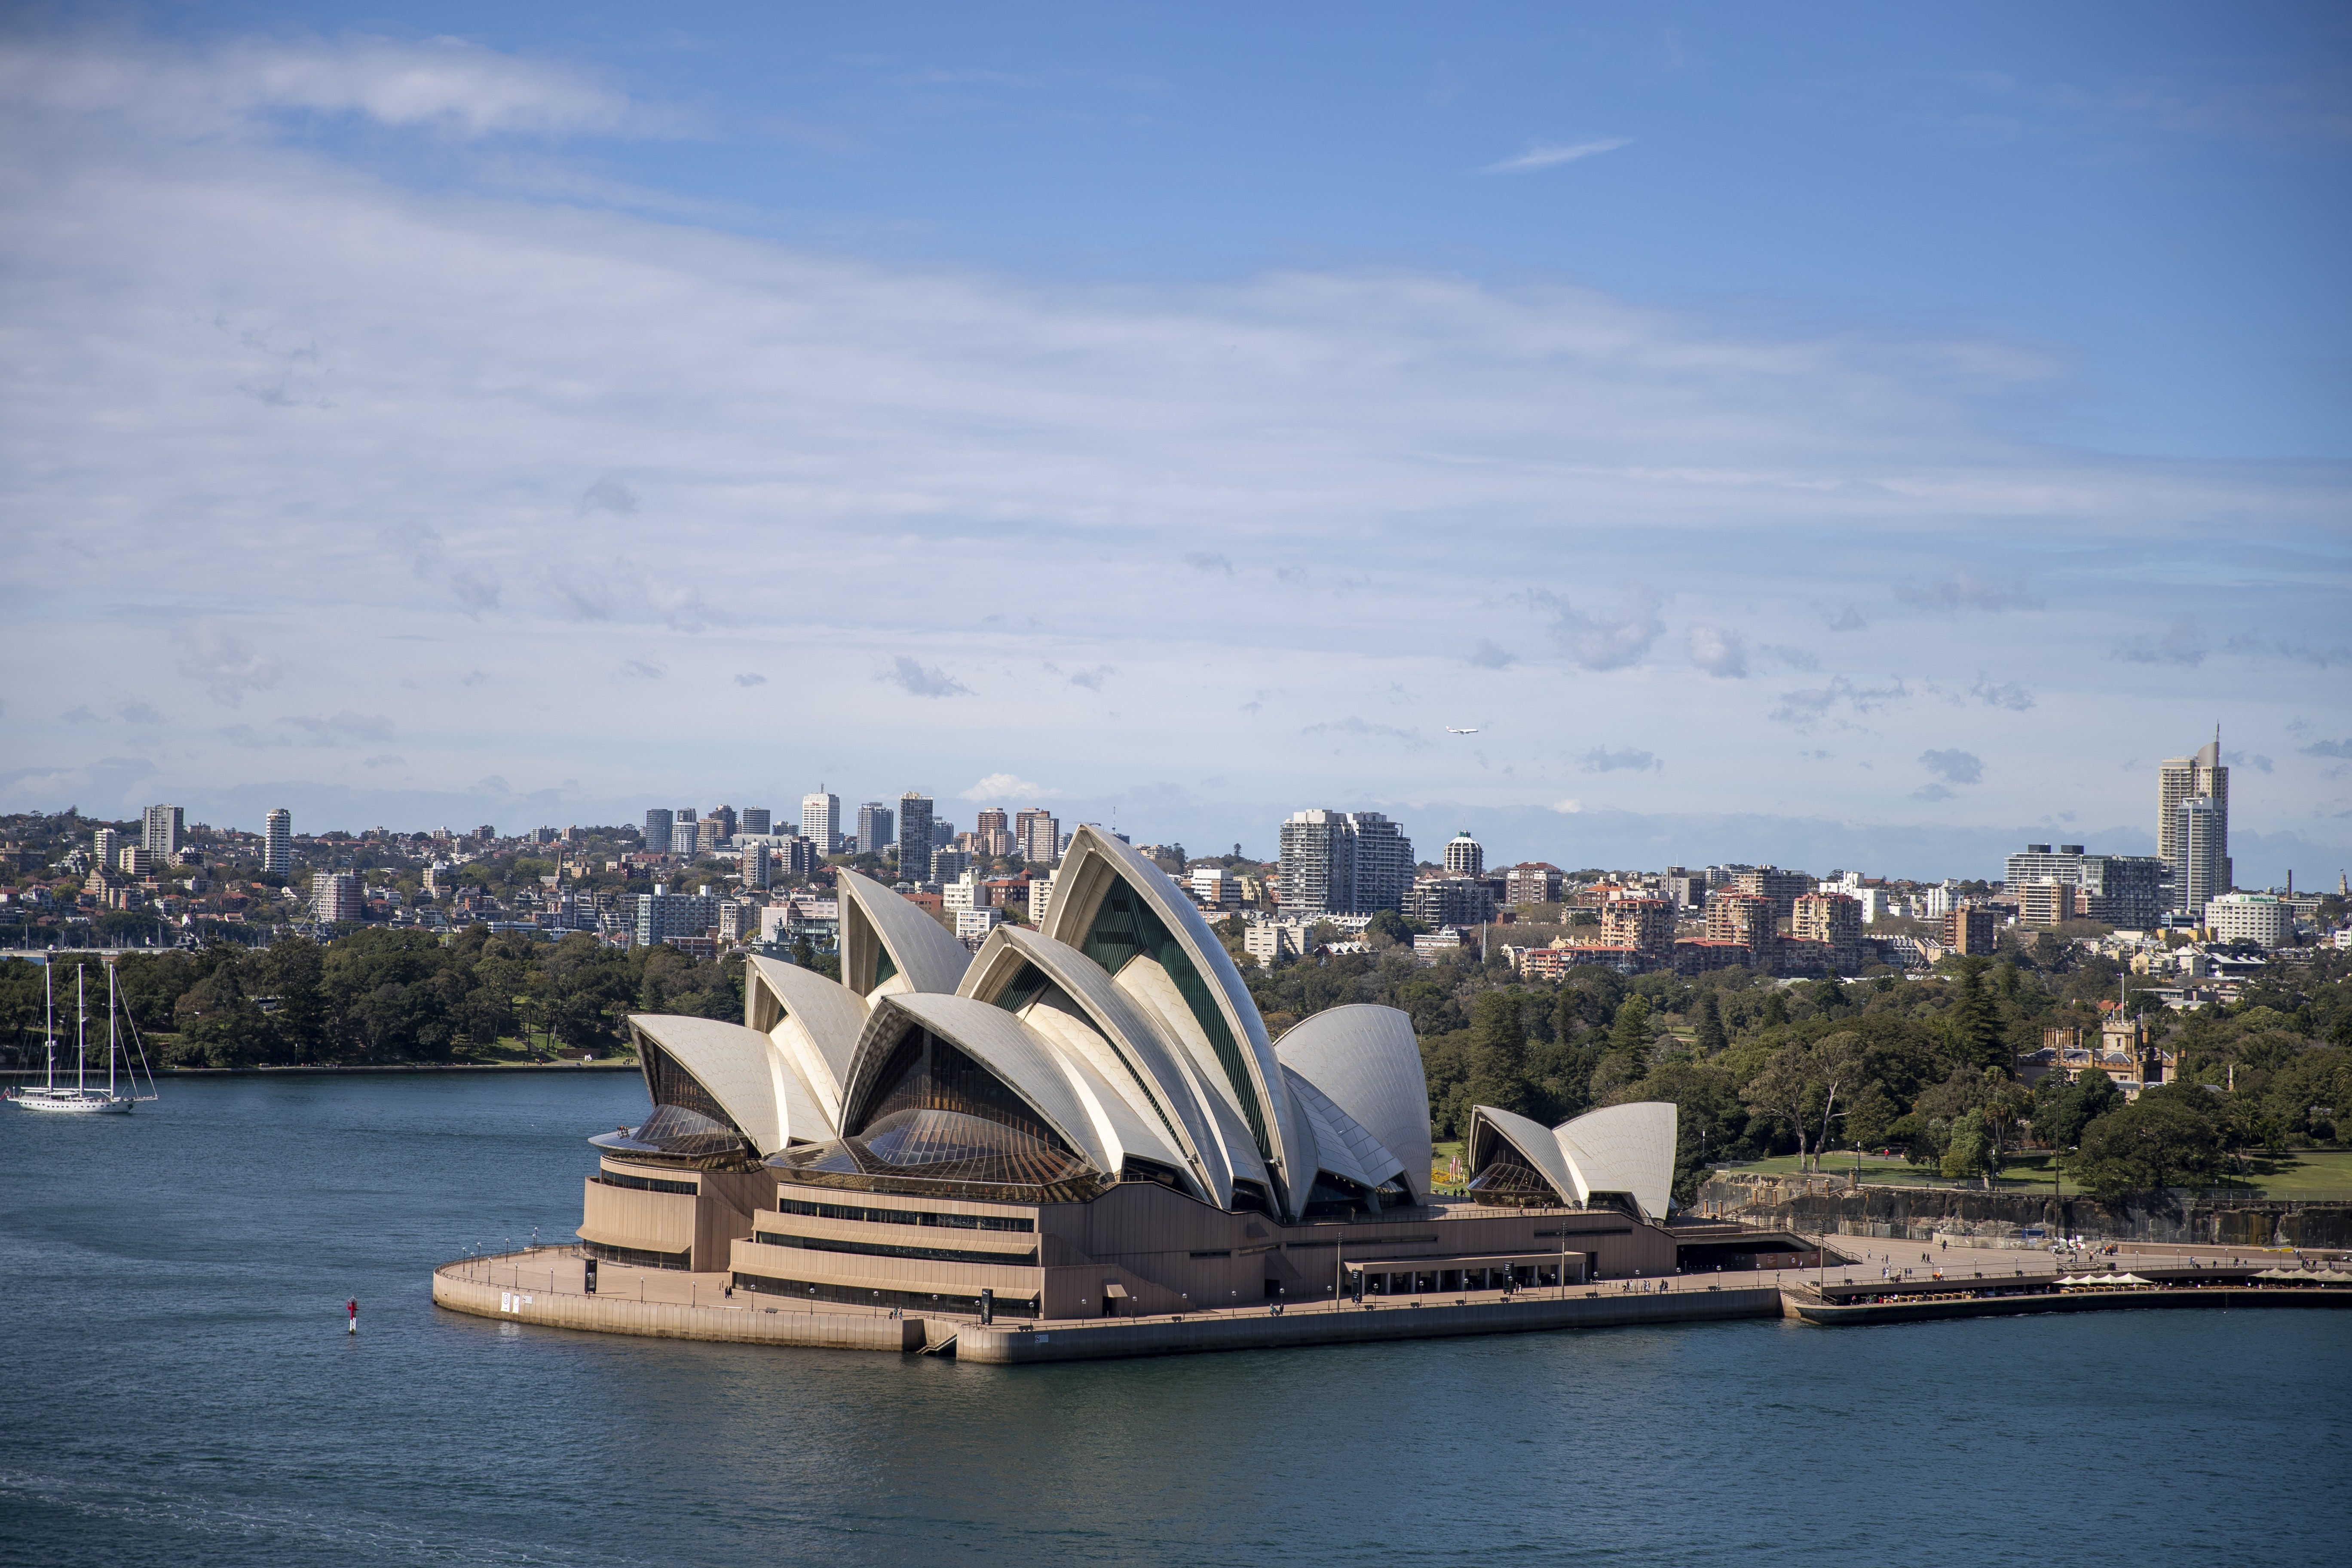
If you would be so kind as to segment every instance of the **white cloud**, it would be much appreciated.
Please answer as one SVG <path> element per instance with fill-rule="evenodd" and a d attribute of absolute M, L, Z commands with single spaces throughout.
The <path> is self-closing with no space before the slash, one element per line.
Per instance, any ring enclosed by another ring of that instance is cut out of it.
<path fill-rule="evenodd" d="M 1486 174 L 1534 173 L 1632 145 L 1632 138 L 1609 138 L 1571 144 L 1536 145 L 1523 153 L 1486 166 L 1477 172 Z"/>
<path fill-rule="evenodd" d="M 977 803 L 1016 799 L 1037 800 L 1061 798 L 1063 792 L 1046 787 L 1011 773 L 999 772 L 986 775 L 961 793 L 959 797 Z"/>
<path fill-rule="evenodd" d="M 939 698 L 971 694 L 971 689 L 934 666 L 927 667 L 908 656 L 898 655 L 874 676 L 874 679 L 897 685 L 911 696 Z"/>
<path fill-rule="evenodd" d="M 247 693 L 275 688 L 284 677 L 286 666 L 279 658 L 257 651 L 247 637 L 213 620 L 201 620 L 179 630 L 173 637 L 180 650 L 180 671 L 201 683 L 215 701 L 230 707 L 239 706 Z"/>
<path fill-rule="evenodd" d="M 109 28 L 74 34 L 16 37 L 0 44 L 0 98 L 58 114 L 124 116 L 192 135 L 279 112 L 362 118 L 387 127 L 422 129 L 463 137 L 653 130 L 657 122 L 576 68 L 520 58 L 454 38 L 406 41 L 359 34 L 327 38 L 244 38 L 199 48 L 182 47 Z"/>
<path fill-rule="evenodd" d="M 1693 626 L 1688 635 L 1690 657 L 1694 665 L 1710 676 L 1721 679 L 1744 679 L 1748 672 L 1748 658 L 1745 642 L 1738 633 L 1708 626 Z"/>
<path fill-rule="evenodd" d="M 2115 658 L 2137 664 L 2191 667 L 2200 665 L 2209 654 L 2206 640 L 2194 617 L 2184 615 L 2172 622 L 2161 634 L 2145 634 L 2127 639 L 2114 650 Z"/>
<path fill-rule="evenodd" d="M 1915 607 L 1951 614 L 1965 610 L 1993 612 L 2041 608 L 2044 598 L 2026 588 L 2021 581 L 2003 584 L 1984 582 L 1964 569 L 1927 583 L 1906 581 L 1897 585 L 1896 597 Z"/>
<path fill-rule="evenodd" d="M 1577 762 L 1580 771 L 1603 773 L 1620 771 L 1646 772 L 1664 768 L 1663 762 L 1649 752 L 1631 747 L 1611 750 L 1604 747 L 1595 747 L 1582 755 Z"/>
<path fill-rule="evenodd" d="M 496 765 L 520 797 L 592 775 L 618 818 L 743 765 L 738 671 L 761 670 L 790 697 L 802 760 L 877 795 L 1024 758 L 1029 773 L 1153 779 L 1196 754 L 1248 802 L 1437 798 L 1518 779 L 1540 801 L 1602 734 L 1702 735 L 1711 762 L 1639 781 L 1682 810 L 1717 808 L 1724 778 L 1759 778 L 1789 750 L 1783 723 L 1877 730 L 1887 760 L 1947 744 L 1894 676 L 1821 676 L 1766 700 L 1753 681 L 1812 656 L 1781 643 L 1822 637 L 1832 669 L 1961 670 L 1985 655 L 1935 643 L 1918 616 L 2063 604 L 2000 626 L 2032 682 L 2045 767 L 2105 777 L 2107 758 L 2174 746 L 2155 736 L 2221 661 L 2161 630 L 2182 616 L 2264 632 L 2263 702 L 2326 714 L 2347 572 L 2330 552 L 2347 489 L 2333 468 L 2085 454 L 2039 436 L 2032 410 L 2074 374 L 2066 348 L 1826 321 L 1818 331 L 1639 303 L 1555 279 L 1364 264 L 1182 281 L 1019 277 L 935 258 L 917 266 L 775 242 L 771 214 L 648 221 L 583 197 L 517 199 L 450 139 L 534 135 L 549 165 L 594 173 L 561 138 L 641 132 L 640 109 L 592 76 L 474 47 L 316 40 L 194 47 L 126 34 L 103 49 L 19 35 L 0 45 L 0 328 L 11 348 L 0 422 L 15 550 L 0 604 L 46 659 L 38 712 L 9 715 L 10 805 L 58 806 L 120 730 L 94 721 L 135 690 L 170 720 L 174 779 L 248 779 L 257 760 L 213 731 L 219 718 L 291 736 L 274 713 L 381 715 L 423 776 L 457 780 Z M 1903 806 L 1895 767 L 1819 770 L 1805 807 L 1864 817 Z M 1504 668 L 1526 692 L 1482 771 L 1464 750 L 1410 742 L 1475 716 Z M 1978 805 L 2034 821 L 2030 776 L 1991 752 Z M 2317 787 L 2299 763 L 2264 781 L 2284 812 L 2313 809 Z M 649 722 L 681 739 L 614 759 L 614 725 Z M 1664 641 L 1669 591 L 1677 625 L 1746 628 L 1691 649 Z M 2166 563 L 2116 592 L 2116 553 Z M 1970 703 L 2015 712 L 2016 687 L 1990 680 Z"/>
<path fill-rule="evenodd" d="M 1947 784 L 1975 784 L 1982 781 L 1984 767 L 1982 760 L 1975 754 L 1957 749 L 1927 751 L 1917 760 L 1932 775 Z"/>
<path fill-rule="evenodd" d="M 1565 815 L 1577 815 L 1582 813 L 1584 808 L 1580 801 L 1573 797 L 1554 802 L 1549 808 L 1554 812 Z"/>
<path fill-rule="evenodd" d="M 1565 598 L 1549 590 L 1533 590 L 1522 596 L 1527 604 L 1552 614 L 1550 631 L 1555 642 L 1580 668 L 1601 673 L 1629 667 L 1643 658 L 1665 628 L 1657 613 L 1664 600 L 1654 591 L 1637 587 L 1629 594 L 1622 607 L 1614 615 L 1580 610 Z"/>

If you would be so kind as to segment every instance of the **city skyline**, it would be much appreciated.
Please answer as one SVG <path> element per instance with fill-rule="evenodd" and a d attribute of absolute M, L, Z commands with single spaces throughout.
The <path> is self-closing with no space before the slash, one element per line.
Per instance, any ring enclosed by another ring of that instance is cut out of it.
<path fill-rule="evenodd" d="M 1354 40 L 1355 69 L 1314 73 L 1326 30 L 1286 17 L 1248 70 L 1141 22 L 929 19 L 920 48 L 845 17 L 794 34 L 713 13 L 650 41 L 631 20 L 502 19 L 280 7 L 239 30 L 159 16 L 0 30 L 16 175 L 0 194 L 23 376 L 5 408 L 20 678 L 0 703 L 0 807 L 131 815 L 162 795 L 210 823 L 254 828 L 278 805 L 313 824 L 629 821 L 716 778 L 781 814 L 818 778 L 851 806 L 919 784 L 945 816 L 1028 806 L 1271 857 L 1274 824 L 1305 805 L 1389 815 L 1425 844 L 1468 825 L 1502 857 L 1631 865 L 1729 858 L 1984 876 L 2027 837 L 2154 853 L 2147 775 L 2222 722 L 2238 881 L 2326 877 L 2352 860 L 2352 706 L 2346 700 L 2342 361 L 2340 129 L 2304 110 L 2340 20 L 2133 12 L 2140 26 L 2012 11 L 1787 30 L 1727 8 L 1571 30 L 1531 9 Z"/>

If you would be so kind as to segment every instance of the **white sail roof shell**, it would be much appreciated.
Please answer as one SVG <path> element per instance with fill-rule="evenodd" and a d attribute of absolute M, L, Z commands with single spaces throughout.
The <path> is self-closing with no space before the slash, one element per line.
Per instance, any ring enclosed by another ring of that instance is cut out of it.
<path fill-rule="evenodd" d="M 1294 1068 L 1285 1068 L 1291 1090 L 1315 1131 L 1319 1170 L 1345 1178 L 1369 1189 L 1377 1189 L 1405 1172 L 1402 1162 Z"/>
<path fill-rule="evenodd" d="M 1062 860 L 1044 934 L 1079 950 L 1113 883 L 1124 883 L 1173 937 L 1213 994 L 1213 1003 L 1242 1057 L 1248 1081 L 1236 1084 L 1210 1051 L 1211 1077 L 1239 1107 L 1242 1095 L 1250 1097 L 1269 1146 L 1260 1152 L 1280 1165 L 1282 1190 L 1274 1195 L 1286 1213 L 1297 1214 L 1307 1200 L 1316 1167 L 1312 1129 L 1292 1100 L 1264 1024 L 1236 966 L 1194 906 L 1160 868 L 1124 842 L 1088 824 L 1078 826 Z M 1161 986 L 1137 986 L 1127 976 L 1146 960 L 1130 961 L 1113 979 L 1159 1013 L 1169 1030 L 1200 1053 L 1206 1042 L 1189 1005 L 1163 974 Z"/>
<path fill-rule="evenodd" d="M 1579 1184 L 1580 1203 L 1593 1192 L 1622 1192 L 1632 1194 L 1645 1217 L 1664 1218 L 1670 1205 L 1677 1142 L 1677 1107 L 1671 1101 L 1643 1101 L 1604 1108 L 1567 1121 L 1554 1130 L 1555 1137 Z"/>
<path fill-rule="evenodd" d="M 764 988 L 781 1013 L 767 1033 L 810 1088 L 830 1123 L 838 1124 L 843 1085 L 868 1011 L 866 1002 L 846 987 L 816 972 L 755 954 L 747 960 L 746 1021 L 755 1028 L 761 1000 L 756 988 Z"/>
<path fill-rule="evenodd" d="M 1409 1188 L 1418 1196 L 1425 1194 L 1432 1164 L 1432 1144 L 1425 1072 L 1410 1016 L 1395 1008 L 1351 1004 L 1316 1014 L 1287 1031 L 1275 1047 L 1282 1063 L 1307 1080 L 1400 1163 Z"/>
<path fill-rule="evenodd" d="M 896 967 L 897 974 L 875 988 L 877 993 L 954 993 L 971 957 L 961 942 L 927 911 L 871 879 L 842 868 L 835 879 L 842 915 L 840 943 L 845 979 L 850 978 L 853 950 L 869 937 L 877 939 Z"/>
<path fill-rule="evenodd" d="M 1061 1005 L 1074 1009 L 1119 1070 L 1102 1061 L 1096 1064 L 1115 1085 L 1126 1080 L 1125 1093 L 1140 1100 L 1137 1110 L 1160 1126 L 1162 1142 L 1173 1141 L 1178 1157 L 1171 1163 L 1191 1170 L 1205 1194 L 1222 1207 L 1231 1204 L 1233 1169 L 1198 1076 L 1188 1068 L 1184 1048 L 1168 1037 L 1156 1014 L 1115 984 L 1106 972 L 1077 950 L 1022 927 L 1002 925 L 990 934 L 959 988 L 959 994 L 995 1000 L 1026 962 L 1051 982 L 1051 991 L 1021 1010 L 1033 1026 L 1052 1033 L 1051 1021 L 1039 1016 Z M 1066 1043 L 1075 1049 L 1088 1049 L 1087 1042 L 1074 1037 Z"/>
<path fill-rule="evenodd" d="M 750 1027 L 724 1021 L 681 1016 L 632 1015 L 628 1021 L 705 1089 L 762 1156 L 778 1152 L 792 1141 L 821 1141 L 834 1136 L 834 1121 L 770 1037 Z"/>
<path fill-rule="evenodd" d="M 949 994 L 913 993 L 879 996 L 860 1045 L 845 1100 L 844 1131 L 861 1126 L 878 1074 L 905 1032 L 902 1020 L 912 1020 L 965 1052 L 1016 1094 L 1074 1150 L 1105 1173 L 1116 1175 L 1122 1163 L 1114 1139 L 1104 1136 L 1094 1113 L 1051 1042 L 1009 1012 L 974 999 Z"/>
<path fill-rule="evenodd" d="M 1584 1207 L 1597 1192 L 1630 1194 L 1645 1218 L 1663 1218 L 1669 1209 L 1676 1149 L 1677 1109 L 1671 1101 L 1643 1101 L 1601 1109 L 1547 1129 L 1525 1117 L 1486 1106 L 1475 1106 L 1469 1153 L 1477 1158 L 1477 1129 L 1488 1123 L 1546 1176 L 1563 1200 Z"/>
<path fill-rule="evenodd" d="M 1566 1205 L 1582 1205 L 1585 1196 L 1553 1131 L 1531 1119 L 1490 1106 L 1479 1105 L 1473 1108 L 1472 1124 L 1465 1150 L 1474 1163 L 1478 1159 L 1481 1126 L 1490 1127 L 1513 1146 L 1543 1176 Z"/>

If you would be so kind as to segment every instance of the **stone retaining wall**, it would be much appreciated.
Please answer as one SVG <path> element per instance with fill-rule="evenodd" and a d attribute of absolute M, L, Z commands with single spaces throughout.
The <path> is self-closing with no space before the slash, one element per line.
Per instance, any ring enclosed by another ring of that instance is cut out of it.
<path fill-rule="evenodd" d="M 956 1355 L 966 1362 L 1011 1364 L 1516 1332 L 1782 1316 L 1782 1295 L 1777 1286 L 1744 1289 L 1678 1289 L 1659 1294 L 1572 1293 L 1565 1300 L 1529 1293 L 1506 1301 L 1412 1307 L 1383 1304 L 1375 1310 L 1304 1310 L 1277 1317 L 1260 1314 L 1041 1324 L 1034 1330 L 963 1325 L 957 1334 Z"/>
<path fill-rule="evenodd" d="M 442 1268 L 434 1274 L 432 1295 L 436 1305 L 472 1315 L 553 1327 L 651 1337 L 840 1349 L 909 1352 L 924 1349 L 927 1325 L 922 1318 L 891 1318 L 877 1314 L 763 1309 L 756 1305 L 725 1308 L 644 1301 L 611 1297 L 522 1290 L 461 1279 Z"/>
<path fill-rule="evenodd" d="M 1707 1213 L 1747 1222 L 1848 1236 L 1930 1241 L 1939 1237 L 1966 1237 L 1974 1245 L 2028 1245 L 2021 1232 L 2037 1226 L 2045 1233 L 2030 1246 L 2057 1237 L 2257 1247 L 2341 1248 L 2352 1246 L 2352 1205 L 2276 1200 L 2215 1206 L 2178 1192 L 2155 1200 L 2110 1204 L 2087 1196 L 1936 1187 L 1852 1186 L 1829 1177 L 1785 1177 L 1727 1173 L 1710 1179 L 1698 1194 Z"/>

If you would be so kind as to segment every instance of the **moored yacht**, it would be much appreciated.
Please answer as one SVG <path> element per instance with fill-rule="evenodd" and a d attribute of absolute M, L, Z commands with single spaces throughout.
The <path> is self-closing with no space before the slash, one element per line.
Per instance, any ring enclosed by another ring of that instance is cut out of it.
<path fill-rule="evenodd" d="M 117 1060 L 119 1047 L 117 1032 L 118 1000 L 114 963 L 109 960 L 109 1029 L 106 1086 L 102 1090 L 88 1082 L 86 989 L 82 970 L 77 973 L 77 1025 L 75 1076 L 72 1085 L 59 1085 L 57 1071 L 52 968 L 45 963 L 45 1001 L 47 1012 L 47 1070 L 45 1084 L 24 1087 L 7 1096 L 22 1109 L 61 1114 L 128 1114 L 140 1100 L 157 1099 L 150 1069 L 147 1094 L 138 1094 L 138 1070 L 126 1052 L 121 1056 L 129 1093 L 118 1092 Z M 140 1063 L 144 1063 L 143 1043 L 139 1051 Z"/>

